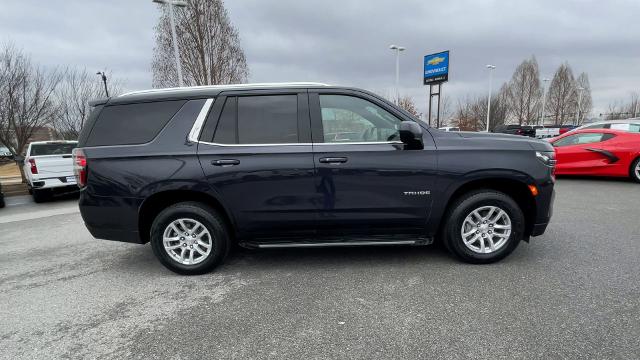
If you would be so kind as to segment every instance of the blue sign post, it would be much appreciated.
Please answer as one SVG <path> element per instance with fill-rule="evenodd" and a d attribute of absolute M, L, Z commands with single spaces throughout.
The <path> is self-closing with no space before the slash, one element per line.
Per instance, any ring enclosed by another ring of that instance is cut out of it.
<path fill-rule="evenodd" d="M 449 51 L 446 51 L 438 53 L 424 56 L 424 72 L 423 77 L 424 81 L 424 85 L 435 84 L 445 82 L 448 80 L 449 66 Z"/>
<path fill-rule="evenodd" d="M 438 96 L 436 127 L 440 127 L 440 103 L 442 83 L 448 81 L 449 65 L 449 50 L 424 56 L 423 79 L 424 85 L 429 85 L 428 123 L 431 127 L 431 115 L 432 97 Z M 437 92 L 433 92 L 434 86 L 437 86 Z"/>

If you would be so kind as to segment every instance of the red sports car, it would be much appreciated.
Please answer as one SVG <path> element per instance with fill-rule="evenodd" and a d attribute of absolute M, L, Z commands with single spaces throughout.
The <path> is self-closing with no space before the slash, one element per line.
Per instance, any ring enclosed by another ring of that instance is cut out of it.
<path fill-rule="evenodd" d="M 579 175 L 625 177 L 629 177 L 640 183 L 640 133 L 635 133 L 617 130 L 601 129 L 585 129 L 570 132 L 550 140 L 551 144 L 555 147 L 557 164 L 556 169 L 556 175 Z"/>

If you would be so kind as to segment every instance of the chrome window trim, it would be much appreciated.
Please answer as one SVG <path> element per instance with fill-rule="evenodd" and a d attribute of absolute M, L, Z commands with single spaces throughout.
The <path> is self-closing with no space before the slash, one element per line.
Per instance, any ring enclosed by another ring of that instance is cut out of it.
<path fill-rule="evenodd" d="M 400 141 L 380 142 L 355 142 L 333 143 L 284 143 L 262 144 L 224 144 L 202 141 L 198 141 L 198 143 L 206 144 L 210 145 L 226 147 L 256 147 L 279 146 L 311 146 L 336 145 L 369 145 L 392 144 L 397 145 L 404 144 Z"/>
<path fill-rule="evenodd" d="M 282 87 L 282 88 L 287 87 L 301 88 L 310 87 L 329 87 L 329 84 L 314 82 L 283 82 L 279 83 L 256 83 L 238 84 L 216 85 L 192 86 L 141 90 L 128 92 L 118 96 L 119 97 L 123 97 L 133 95 L 153 94 L 170 92 L 174 91 L 178 91 L 182 92 L 196 90 L 219 90 L 223 91 L 240 90 L 251 90 L 272 89 Z"/>
<path fill-rule="evenodd" d="M 208 98 L 205 102 L 198 115 L 190 131 L 188 136 L 188 140 L 192 142 L 198 142 L 199 137 L 205 120 L 212 105 L 214 100 L 213 98 Z"/>

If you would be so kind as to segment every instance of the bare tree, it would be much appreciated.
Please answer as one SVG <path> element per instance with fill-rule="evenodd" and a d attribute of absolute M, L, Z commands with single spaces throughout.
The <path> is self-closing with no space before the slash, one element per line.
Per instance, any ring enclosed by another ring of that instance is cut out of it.
<path fill-rule="evenodd" d="M 630 95 L 630 100 L 631 100 L 628 106 L 628 109 L 631 114 L 632 117 L 640 117 L 640 94 L 637 92 L 632 92 Z"/>
<path fill-rule="evenodd" d="M 451 123 L 453 114 L 450 97 L 446 95 L 442 95 L 440 101 L 440 126 L 449 126 Z M 433 110 L 437 112 L 437 107 Z"/>
<path fill-rule="evenodd" d="M 537 120 L 538 108 L 540 106 L 541 92 L 541 84 L 539 74 L 538 63 L 533 55 L 531 58 L 523 61 L 516 69 L 506 89 L 506 100 L 511 114 L 516 121 L 521 125 L 524 123 L 532 123 Z"/>
<path fill-rule="evenodd" d="M 578 126 L 584 122 L 585 118 L 589 116 L 591 112 L 593 106 L 590 85 L 589 79 L 587 74 L 583 72 L 578 77 L 576 80 L 576 84 L 578 88 L 583 88 L 580 91 L 579 98 L 578 121 Z"/>
<path fill-rule="evenodd" d="M 248 76 L 248 70 L 244 53 L 241 47 L 238 33 L 235 27 L 231 24 L 222 0 L 187 0 L 187 6 L 183 8 L 174 8 L 176 24 L 177 39 L 185 86 L 238 83 L 245 82 Z M 169 87 L 178 85 L 177 71 L 173 52 L 169 13 L 166 6 L 161 6 L 162 14 L 155 28 L 156 34 L 156 41 L 152 66 L 154 87 Z"/>
<path fill-rule="evenodd" d="M 55 130 L 59 136 L 65 139 L 74 140 L 78 138 L 80 132 L 90 113 L 91 109 L 88 103 L 91 100 L 104 97 L 104 90 L 103 85 L 95 74 L 86 70 L 68 69 L 64 72 L 62 80 L 58 87 L 56 94 L 58 105 L 58 114 L 53 124 Z M 114 96 L 121 92 L 121 88 L 120 81 L 109 76 L 110 80 L 109 85 L 109 95 Z"/>
<path fill-rule="evenodd" d="M 459 127 L 462 130 L 466 130 L 477 131 L 486 129 L 487 101 L 489 96 L 482 96 L 478 97 L 467 97 L 463 100 L 458 102 L 458 106 L 451 122 L 455 126 Z M 500 91 L 492 96 L 491 105 L 490 126 L 490 130 L 494 130 L 496 126 L 504 124 L 508 115 L 507 96 L 507 86 L 506 84 L 501 87 Z"/>
<path fill-rule="evenodd" d="M 608 105 L 607 112 L 603 114 L 606 120 L 612 120 L 623 119 L 627 117 L 625 111 L 623 110 L 624 106 L 625 105 L 618 101 L 614 101 Z"/>
<path fill-rule="evenodd" d="M 575 120 L 575 113 L 577 98 L 576 85 L 572 71 L 568 63 L 563 63 L 556 71 L 550 85 L 546 104 L 547 112 L 551 114 L 556 125 L 564 124 Z M 571 117 L 573 114 L 574 118 Z"/>
<path fill-rule="evenodd" d="M 62 75 L 56 70 L 48 71 L 32 63 L 30 57 L 12 44 L 5 44 L 0 49 L 0 102 L 0 142 L 6 146 L 13 155 L 19 155 L 23 153 L 31 137 L 36 130 L 51 123 L 56 115 L 55 92 Z"/>
<path fill-rule="evenodd" d="M 607 113 L 600 115 L 605 117 L 605 119 L 610 120 L 625 119 L 640 116 L 640 95 L 636 92 L 632 92 L 629 97 L 631 98 L 629 102 L 622 100 L 617 100 L 609 104 L 607 111 Z"/>
<path fill-rule="evenodd" d="M 398 98 L 398 103 L 396 104 L 417 118 L 419 117 L 419 113 L 418 112 L 415 104 L 412 98 L 413 97 L 411 97 L 407 95 L 403 95 Z"/>

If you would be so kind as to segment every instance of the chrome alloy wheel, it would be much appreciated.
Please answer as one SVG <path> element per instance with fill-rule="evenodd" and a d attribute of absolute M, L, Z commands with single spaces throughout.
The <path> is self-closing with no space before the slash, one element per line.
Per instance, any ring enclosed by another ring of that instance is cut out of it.
<path fill-rule="evenodd" d="M 635 170 L 635 175 L 638 180 L 640 180 L 640 160 L 636 165 L 635 169 L 634 172 Z"/>
<path fill-rule="evenodd" d="M 462 239 L 466 247 L 476 253 L 485 254 L 493 253 L 505 245 L 511 234 L 512 227 L 510 218 L 504 210 L 494 206 L 483 206 L 472 211 L 465 219 L 462 224 L 461 233 Z"/>
<path fill-rule="evenodd" d="M 211 253 L 213 246 L 213 240 L 209 231 L 203 224 L 193 219 L 186 218 L 182 218 L 173 221 L 166 227 L 163 233 L 163 244 L 165 250 L 173 260 L 185 265 L 192 265 L 197 264 L 205 260 Z"/>

